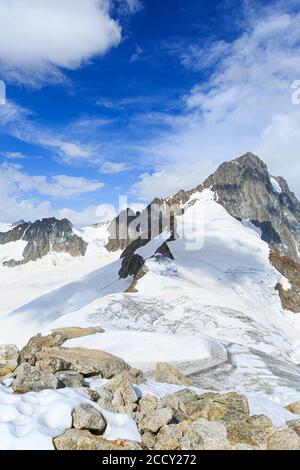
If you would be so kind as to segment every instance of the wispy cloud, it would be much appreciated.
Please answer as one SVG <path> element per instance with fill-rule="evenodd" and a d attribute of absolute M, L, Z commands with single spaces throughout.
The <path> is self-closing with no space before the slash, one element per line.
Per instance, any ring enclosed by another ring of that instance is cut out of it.
<path fill-rule="evenodd" d="M 291 85 L 294 80 L 299 79 L 300 63 L 300 12 L 294 1 L 286 2 L 272 2 L 272 7 L 262 7 L 255 2 L 244 2 L 243 31 L 237 34 L 234 40 L 223 40 L 206 44 L 193 44 L 178 55 L 183 67 L 192 68 L 195 73 L 199 73 L 199 84 L 187 92 L 184 98 L 185 109 L 179 115 L 170 114 L 169 119 L 164 118 L 168 125 L 153 138 L 144 141 L 140 147 L 141 152 L 154 163 L 154 171 L 141 174 L 139 180 L 134 187 L 134 191 L 142 197 L 175 192 L 182 187 L 187 188 L 197 184 L 224 159 L 230 159 L 250 150 L 255 152 L 265 159 L 273 173 L 283 175 L 290 181 L 292 188 L 300 194 L 299 178 L 300 164 L 299 159 L 300 135 L 298 131 L 300 122 L 300 107 L 293 104 L 291 98 L 292 92 Z M 208 78 L 204 81 L 200 77 L 204 69 Z"/>
<path fill-rule="evenodd" d="M 140 60 L 141 60 L 144 50 L 138 45 L 137 44 L 135 52 L 131 55 L 130 60 L 131 63 L 136 62 Z"/>
<path fill-rule="evenodd" d="M 9 193 L 18 195 L 26 193 L 36 193 L 40 195 L 47 196 L 54 198 L 59 198 L 66 199 L 88 193 L 94 192 L 102 188 L 104 184 L 97 180 L 91 180 L 81 177 L 76 177 L 65 175 L 55 175 L 51 176 L 39 175 L 38 176 L 29 174 L 24 171 L 22 165 L 13 163 L 4 163 L 0 165 L 0 175 L 2 186 L 7 188 Z"/>
<path fill-rule="evenodd" d="M 118 174 L 129 170 L 129 165 L 124 162 L 112 162 L 106 161 L 108 162 L 104 162 L 99 171 L 100 173 L 105 174 Z"/>

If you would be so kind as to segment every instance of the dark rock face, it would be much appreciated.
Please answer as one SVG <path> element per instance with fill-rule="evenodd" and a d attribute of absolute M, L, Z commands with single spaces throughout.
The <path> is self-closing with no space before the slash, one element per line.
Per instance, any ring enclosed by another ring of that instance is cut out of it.
<path fill-rule="evenodd" d="M 216 199 L 231 215 L 239 220 L 247 219 L 261 229 L 263 240 L 278 247 L 282 251 L 292 258 L 299 260 L 298 249 L 300 245 L 300 204 L 296 197 L 290 190 L 287 183 L 282 177 L 272 178 L 265 163 L 253 154 L 248 153 L 239 158 L 222 164 L 204 183 L 204 188 L 211 188 L 216 194 Z M 276 190 L 274 182 L 280 187 Z"/>
<path fill-rule="evenodd" d="M 28 241 L 23 253 L 23 259 L 20 261 L 11 260 L 5 263 L 6 266 L 13 267 L 19 265 L 25 264 L 30 261 L 35 261 L 46 255 L 51 251 L 68 253 L 72 256 L 84 256 L 87 248 L 87 243 L 73 233 L 73 228 L 71 223 L 67 219 L 59 220 L 52 218 L 39 220 L 33 223 L 28 223 L 22 224 L 5 233 L 0 233 L 0 244 L 4 244 L 20 240 Z"/>
<path fill-rule="evenodd" d="M 134 254 L 131 256 L 123 258 L 122 265 L 122 266 L 119 272 L 119 276 L 124 279 L 128 277 L 129 276 L 135 276 L 137 275 L 144 264 L 145 261 L 144 261 L 143 257 L 137 254 Z"/>
<path fill-rule="evenodd" d="M 281 284 L 277 284 L 276 289 L 278 292 L 281 299 L 281 302 L 284 309 L 289 310 L 295 313 L 300 312 L 300 264 L 295 261 L 286 255 L 282 253 L 274 247 L 271 247 L 269 257 L 270 261 L 283 276 L 290 282 L 291 288 L 286 290 Z"/>
<path fill-rule="evenodd" d="M 24 223 L 15 227 L 11 230 L 7 232 L 1 233 L 0 234 L 0 245 L 3 245 L 10 242 L 14 242 L 18 241 L 22 239 L 26 230 L 28 229 L 29 225 L 29 223 Z"/>
<path fill-rule="evenodd" d="M 185 203 L 193 193 L 199 189 L 199 187 L 194 190 L 187 192 L 181 190 L 175 196 L 165 199 L 160 199 L 156 198 L 141 212 L 134 213 L 130 208 L 126 211 L 122 211 L 116 219 L 113 220 L 108 229 L 110 234 L 108 243 L 106 247 L 108 251 L 112 251 L 123 250 L 127 247 L 131 246 L 132 243 L 137 244 L 136 248 L 145 245 L 150 240 L 156 237 L 166 230 L 172 234 L 170 238 L 174 237 L 176 221 L 175 216 L 182 213 L 181 205 Z"/>
<path fill-rule="evenodd" d="M 123 211 L 108 225 L 109 239 L 106 248 L 109 252 L 117 251 L 121 248 L 123 250 L 132 240 L 136 239 L 139 235 L 137 226 L 131 227 L 133 225 L 132 222 L 134 222 L 138 215 L 138 213 L 136 213 L 129 208 Z"/>

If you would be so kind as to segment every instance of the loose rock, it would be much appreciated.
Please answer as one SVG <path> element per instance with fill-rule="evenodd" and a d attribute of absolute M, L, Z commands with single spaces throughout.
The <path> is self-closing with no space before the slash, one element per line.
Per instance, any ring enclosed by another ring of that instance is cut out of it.
<path fill-rule="evenodd" d="M 59 380 L 59 381 L 63 383 L 65 387 L 76 388 L 80 388 L 84 386 L 84 382 L 85 382 L 83 375 L 73 371 L 62 371 L 55 373 L 55 375 Z"/>
<path fill-rule="evenodd" d="M 113 396 L 111 404 L 114 411 L 118 412 L 122 412 L 133 416 L 133 415 L 137 408 L 136 404 L 138 400 L 138 397 L 134 388 L 132 384 L 132 378 L 129 372 L 123 372 L 107 383 L 103 388 L 110 391 Z"/>
<path fill-rule="evenodd" d="M 228 439 L 231 444 L 245 444 L 257 447 L 261 449 L 267 449 L 267 441 L 269 433 L 273 431 L 273 426 L 271 420 L 265 416 L 252 416 L 231 420 L 226 420 L 225 424 L 227 429 Z"/>
<path fill-rule="evenodd" d="M 12 372 L 16 369 L 17 365 L 17 362 L 19 351 L 16 345 L 0 345 L 0 377 L 6 376 L 8 374 Z"/>
<path fill-rule="evenodd" d="M 26 346 L 22 349 L 19 355 L 18 363 L 21 364 L 28 361 L 31 365 L 35 365 L 36 359 L 36 354 L 40 352 L 43 348 L 48 347 L 52 348 L 53 347 L 59 347 L 63 345 L 66 340 L 66 338 L 60 334 L 52 334 L 45 336 L 38 334 L 30 339 Z"/>
<path fill-rule="evenodd" d="M 287 425 L 292 429 L 300 436 L 300 419 L 295 419 L 297 420 L 292 420 L 287 422 Z"/>
<path fill-rule="evenodd" d="M 67 348 L 47 347 L 36 354 L 36 366 L 43 370 L 52 370 L 53 373 L 61 370 L 62 366 L 86 376 L 100 376 L 98 377 L 109 379 L 124 371 L 128 371 L 131 367 L 122 359 L 100 350 L 81 348 Z"/>
<path fill-rule="evenodd" d="M 193 384 L 192 380 L 183 374 L 170 364 L 163 362 L 161 362 L 156 364 L 155 380 L 158 382 L 172 384 L 184 385 L 188 386 Z"/>
<path fill-rule="evenodd" d="M 292 413 L 300 415 L 300 401 L 296 401 L 298 402 L 295 402 L 285 407 L 286 409 Z"/>
<path fill-rule="evenodd" d="M 47 389 L 56 389 L 63 388 L 64 384 L 54 375 L 45 373 L 27 363 L 24 363 L 16 369 L 15 374 L 15 380 L 13 381 L 12 388 L 15 393 L 24 394 L 32 391 L 37 392 Z"/>
<path fill-rule="evenodd" d="M 287 428 L 278 428 L 280 429 L 275 429 L 271 436 L 268 439 L 268 450 L 300 450 L 300 438 L 294 430 Z"/>
<path fill-rule="evenodd" d="M 89 404 L 81 404 L 74 409 L 72 415 L 72 424 L 74 428 L 79 429 L 86 429 L 99 432 L 99 433 L 105 429 L 106 423 L 104 418 L 100 411 L 97 410 L 93 405 Z"/>
<path fill-rule="evenodd" d="M 52 330 L 52 335 L 60 335 L 64 337 L 68 340 L 81 337 L 93 335 L 99 333 L 104 333 L 105 331 L 103 328 L 99 327 L 89 327 L 85 328 L 75 327 L 66 327 L 64 328 L 60 328 Z"/>
<path fill-rule="evenodd" d="M 86 430 L 69 429 L 65 433 L 58 437 L 54 438 L 53 442 L 54 442 L 55 449 L 60 450 L 113 450 L 117 451 L 132 450 L 141 450 L 141 446 L 135 442 L 123 440 L 109 441 L 100 436 L 95 436 Z"/>

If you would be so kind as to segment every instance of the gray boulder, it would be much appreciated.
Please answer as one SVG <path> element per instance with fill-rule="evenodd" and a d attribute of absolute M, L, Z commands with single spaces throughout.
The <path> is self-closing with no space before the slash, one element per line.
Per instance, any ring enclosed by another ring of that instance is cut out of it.
<path fill-rule="evenodd" d="M 223 423 L 217 422 L 211 422 L 204 419 L 199 419 L 191 423 L 188 421 L 173 425 L 165 426 L 158 432 L 155 445 L 154 446 L 154 450 L 228 450 L 232 448 L 227 438 L 227 433 L 226 428 Z"/>
<path fill-rule="evenodd" d="M 84 386 L 85 380 L 83 375 L 78 373 L 74 371 L 63 371 L 65 370 L 58 372 L 55 373 L 56 378 L 62 383 L 63 383 L 65 387 L 74 388 L 80 388 Z"/>
<path fill-rule="evenodd" d="M 275 430 L 268 439 L 268 450 L 300 450 L 300 439 L 296 432 L 292 429 L 286 428 L 280 428 Z"/>
<path fill-rule="evenodd" d="M 172 384 L 184 385 L 188 386 L 193 384 L 191 379 L 187 377 L 170 364 L 163 362 L 161 362 L 156 364 L 155 379 L 158 382 Z"/>
<path fill-rule="evenodd" d="M 12 372 L 16 369 L 17 366 L 17 362 L 19 351 L 16 345 L 0 345 L 0 378 L 2 375 L 2 377 Z"/>
<path fill-rule="evenodd" d="M 24 363 L 17 368 L 15 372 L 15 378 L 12 385 L 12 388 L 15 393 L 22 394 L 30 392 L 39 392 L 46 389 L 56 389 L 63 388 L 64 385 L 55 375 L 46 373 L 27 363 Z"/>
<path fill-rule="evenodd" d="M 93 405 L 89 404 L 81 404 L 74 409 L 72 415 L 72 426 L 77 429 L 87 429 L 93 431 L 101 432 L 105 430 L 106 424 L 105 420 L 101 412 L 96 409 Z"/>
<path fill-rule="evenodd" d="M 69 429 L 62 435 L 57 437 L 53 439 L 54 446 L 56 450 L 72 450 L 83 451 L 92 450 L 96 451 L 107 450 L 121 451 L 128 450 L 141 450 L 141 446 L 135 442 L 123 440 L 109 441 L 100 436 L 95 435 L 86 430 Z"/>
<path fill-rule="evenodd" d="M 46 347 L 36 354 L 36 365 L 39 369 L 54 373 L 63 370 L 71 370 L 80 373 L 86 377 L 93 376 L 109 379 L 124 371 L 128 371 L 131 367 L 122 359 L 100 350 L 81 348 L 68 348 Z"/>
<path fill-rule="evenodd" d="M 114 379 L 110 380 L 103 388 L 111 392 L 113 396 L 111 404 L 114 411 L 119 412 L 126 413 L 132 417 L 137 408 L 136 404 L 138 400 L 138 396 L 132 383 L 132 378 L 129 371 L 127 371 L 117 375 Z"/>

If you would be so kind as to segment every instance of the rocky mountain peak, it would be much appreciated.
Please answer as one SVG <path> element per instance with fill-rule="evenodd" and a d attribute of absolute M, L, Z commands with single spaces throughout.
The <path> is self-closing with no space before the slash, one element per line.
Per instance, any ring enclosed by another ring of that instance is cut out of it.
<path fill-rule="evenodd" d="M 12 267 L 19 265 L 25 264 L 30 261 L 35 261 L 41 258 L 51 252 L 64 252 L 74 256 L 84 256 L 88 244 L 73 232 L 73 227 L 70 221 L 66 219 L 60 220 L 53 218 L 45 218 L 31 223 L 22 223 L 6 233 L 0 233 L 0 245 L 4 245 L 11 242 L 22 241 L 27 242 L 23 252 L 23 258 L 17 261 L 12 259 L 3 263 L 7 266 Z"/>
<path fill-rule="evenodd" d="M 215 193 L 216 199 L 227 211 L 231 215 L 239 220 L 247 220 L 260 229 L 263 240 L 274 245 L 289 256 L 299 261 L 300 237 L 300 204 L 295 195 L 291 192 L 287 183 L 282 177 L 274 177 L 270 174 L 266 165 L 260 158 L 250 152 L 238 158 L 222 164 L 204 183 L 204 187 L 212 189 Z"/>

